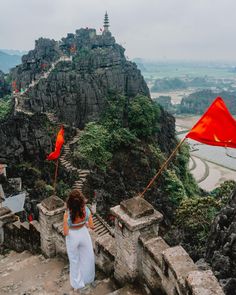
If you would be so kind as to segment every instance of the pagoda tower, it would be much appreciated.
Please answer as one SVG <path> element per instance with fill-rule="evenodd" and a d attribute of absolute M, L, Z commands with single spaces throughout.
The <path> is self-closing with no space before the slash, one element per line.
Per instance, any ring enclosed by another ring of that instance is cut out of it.
<path fill-rule="evenodd" d="M 106 11 L 104 18 L 104 23 L 103 28 L 104 26 L 104 31 L 102 32 L 108 32 L 109 30 L 109 20 L 107 12 Z"/>

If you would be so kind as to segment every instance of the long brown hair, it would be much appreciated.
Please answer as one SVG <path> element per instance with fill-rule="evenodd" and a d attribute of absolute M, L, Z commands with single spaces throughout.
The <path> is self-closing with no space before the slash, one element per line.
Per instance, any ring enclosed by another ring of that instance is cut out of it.
<path fill-rule="evenodd" d="M 70 192 L 66 204 L 67 202 L 67 208 L 69 209 L 72 223 L 75 221 L 76 217 L 84 218 L 85 216 L 85 209 L 84 211 L 85 205 L 85 198 L 83 194 L 80 190 L 76 189 L 75 189 Z"/>

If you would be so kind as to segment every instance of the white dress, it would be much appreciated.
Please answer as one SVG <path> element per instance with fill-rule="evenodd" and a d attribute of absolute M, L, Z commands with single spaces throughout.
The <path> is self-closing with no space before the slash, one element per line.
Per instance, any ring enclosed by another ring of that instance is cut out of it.
<path fill-rule="evenodd" d="M 82 288 L 86 285 L 94 281 L 95 277 L 95 261 L 93 248 L 91 238 L 88 229 L 86 225 L 78 229 L 69 229 L 69 233 L 66 237 L 66 246 L 69 259 L 70 267 L 70 281 L 71 285 L 74 289 L 78 289 Z"/>

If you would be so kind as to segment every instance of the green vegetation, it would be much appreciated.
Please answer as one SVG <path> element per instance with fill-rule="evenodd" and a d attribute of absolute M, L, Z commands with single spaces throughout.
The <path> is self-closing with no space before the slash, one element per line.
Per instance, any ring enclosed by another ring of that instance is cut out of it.
<path fill-rule="evenodd" d="M 235 98 L 236 94 L 235 92 L 222 91 L 217 93 L 212 91 L 213 90 L 203 90 L 192 93 L 188 96 L 183 98 L 180 105 L 178 106 L 177 113 L 192 114 L 203 114 L 217 96 L 219 96 L 223 98 L 226 103 L 232 114 L 236 114 L 236 102 Z"/>
<path fill-rule="evenodd" d="M 112 155 L 109 149 L 109 145 L 110 137 L 108 130 L 103 126 L 99 124 L 92 122 L 88 123 L 86 127 L 82 133 L 80 137 L 79 145 L 79 149 L 77 150 L 83 158 L 87 159 L 92 162 L 101 169 L 105 170 L 108 164 L 112 157 Z"/>
<path fill-rule="evenodd" d="M 211 225 L 218 212 L 226 205 L 228 201 L 230 196 L 235 188 L 236 182 L 229 180 L 231 181 L 226 181 L 217 188 L 212 191 L 208 196 L 193 195 L 188 198 L 182 198 L 176 210 L 175 219 L 174 223 L 166 237 L 170 244 L 178 244 L 180 243 L 184 246 L 194 259 L 198 259 L 204 255 L 207 241 L 209 234 Z"/>
<path fill-rule="evenodd" d="M 223 205 L 226 205 L 228 201 L 229 197 L 233 192 L 236 186 L 236 182 L 232 180 L 227 180 L 218 187 L 211 192 L 211 195 L 215 197 L 215 198 L 220 200 Z"/>
<path fill-rule="evenodd" d="M 138 142 L 143 138 L 147 140 L 151 138 L 156 132 L 158 129 L 158 117 L 161 109 L 148 98 L 143 96 L 138 96 L 132 100 L 129 104 L 127 98 L 120 96 L 112 96 L 106 101 L 107 105 L 101 120 L 97 123 L 93 122 L 88 124 L 81 135 L 78 148 L 75 153 L 76 157 L 80 156 L 87 159 L 88 161 L 93 163 L 101 169 L 105 171 L 112 158 L 112 154 L 122 146 L 130 146 Z"/>
<path fill-rule="evenodd" d="M 94 166 L 104 171 L 110 166 L 115 155 L 125 150 L 131 153 L 133 158 L 138 169 L 144 169 L 150 173 L 151 178 L 167 157 L 160 149 L 157 136 L 160 132 L 162 120 L 163 111 L 160 106 L 152 102 L 149 98 L 142 96 L 138 96 L 130 101 L 123 96 L 117 96 L 111 95 L 106 102 L 107 106 L 99 122 L 88 123 L 82 133 L 77 147 L 74 152 L 74 162 L 82 164 L 86 162 L 90 166 Z M 169 198 L 172 207 L 176 209 L 183 198 L 199 192 L 197 185 L 187 168 L 189 157 L 189 153 L 187 145 L 181 148 L 178 155 L 172 163 L 170 169 L 164 172 L 163 192 L 165 193 L 165 198 Z"/>
<path fill-rule="evenodd" d="M 195 257 L 200 257 L 204 254 L 206 243 L 209 233 L 211 224 L 215 216 L 219 211 L 221 209 L 222 205 L 221 201 L 216 199 L 212 196 L 204 197 L 195 196 L 195 197 L 183 199 L 180 204 L 180 205 L 176 211 L 176 217 L 175 224 L 181 233 L 182 237 L 181 236 L 182 243 L 196 252 L 191 254 Z"/>
<path fill-rule="evenodd" d="M 152 88 L 151 89 L 152 92 L 160 92 L 174 90 L 178 90 L 187 88 L 187 84 L 182 80 L 178 78 L 166 78 L 162 79 L 156 79 Z"/>
<path fill-rule="evenodd" d="M 164 192 L 169 198 L 169 199 L 175 208 L 179 208 L 178 207 L 181 201 L 187 197 L 186 194 L 186 192 L 183 184 L 181 180 L 179 179 L 174 170 L 167 170 L 164 172 L 165 178 L 164 188 Z"/>
<path fill-rule="evenodd" d="M 11 97 L 12 96 L 8 95 L 6 96 L 2 99 L 0 99 L 0 120 L 5 118 L 10 112 L 12 108 L 12 102 Z"/>
<path fill-rule="evenodd" d="M 147 138 L 155 134 L 158 130 L 159 126 L 158 119 L 160 116 L 160 110 L 159 106 L 155 104 L 150 100 L 143 96 L 137 96 L 137 97 L 133 99 L 130 103 L 128 110 L 128 115 L 129 129 L 139 138 Z"/>

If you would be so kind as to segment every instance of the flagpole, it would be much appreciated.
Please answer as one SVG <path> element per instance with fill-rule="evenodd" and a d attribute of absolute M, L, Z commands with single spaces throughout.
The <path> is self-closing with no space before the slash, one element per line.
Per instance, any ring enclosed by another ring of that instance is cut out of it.
<path fill-rule="evenodd" d="M 165 162 L 163 163 L 161 167 L 157 173 L 151 180 L 147 186 L 144 190 L 144 191 L 138 196 L 142 198 L 146 192 L 151 186 L 155 180 L 156 180 L 166 167 L 169 163 L 172 158 L 176 153 L 179 148 L 183 143 L 185 141 L 186 137 L 184 137 L 178 144 L 176 147 Z"/>
<path fill-rule="evenodd" d="M 56 184 L 57 180 L 58 170 L 59 159 L 57 159 L 56 164 L 55 172 L 54 179 L 54 186 L 53 184 L 54 191 L 55 196 L 56 194 Z"/>

